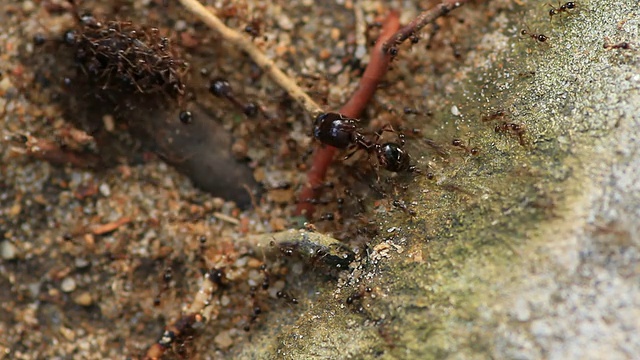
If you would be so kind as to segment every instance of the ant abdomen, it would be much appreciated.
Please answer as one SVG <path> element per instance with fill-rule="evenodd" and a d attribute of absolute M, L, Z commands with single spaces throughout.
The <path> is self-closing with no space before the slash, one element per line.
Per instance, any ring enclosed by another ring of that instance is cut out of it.
<path fill-rule="evenodd" d="M 332 146 L 341 149 L 345 149 L 352 145 L 357 134 L 357 120 L 344 117 L 343 115 L 336 113 L 324 113 L 315 118 L 313 131 L 313 135 L 317 140 L 326 145 Z"/>

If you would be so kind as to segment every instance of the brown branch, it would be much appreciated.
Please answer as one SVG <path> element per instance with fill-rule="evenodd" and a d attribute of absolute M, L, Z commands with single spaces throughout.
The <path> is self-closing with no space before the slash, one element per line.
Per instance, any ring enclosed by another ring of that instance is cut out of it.
<path fill-rule="evenodd" d="M 455 1 L 447 0 L 433 8 L 423 12 L 407 25 L 400 29 L 388 39 L 383 46 L 383 51 L 394 56 L 397 54 L 397 46 L 399 45 L 418 32 L 424 27 L 438 18 L 447 14 L 451 11 L 461 6 L 470 0 L 459 0 Z"/>
<path fill-rule="evenodd" d="M 338 111 L 345 116 L 351 118 L 359 118 L 365 107 L 372 97 L 376 90 L 378 85 L 386 73 L 391 59 L 391 55 L 387 54 L 383 49 L 384 44 L 399 27 L 399 13 L 393 10 L 384 21 L 381 33 L 376 44 L 371 54 L 371 58 L 360 81 L 358 88 L 352 95 L 348 102 Z M 321 185 L 326 175 L 327 170 L 335 155 L 337 149 L 330 146 L 319 145 L 316 149 L 313 161 L 312 166 L 307 175 L 307 183 L 300 193 L 298 205 L 296 211 L 296 215 L 303 215 L 308 218 L 312 216 L 314 209 L 314 205 L 308 200 L 318 198 Z"/>
<path fill-rule="evenodd" d="M 26 144 L 26 155 L 28 155 L 43 160 L 55 165 L 70 165 L 79 168 L 91 168 L 95 167 L 100 163 L 99 158 L 92 154 L 84 153 L 62 149 L 61 146 L 52 141 L 28 136 Z"/>

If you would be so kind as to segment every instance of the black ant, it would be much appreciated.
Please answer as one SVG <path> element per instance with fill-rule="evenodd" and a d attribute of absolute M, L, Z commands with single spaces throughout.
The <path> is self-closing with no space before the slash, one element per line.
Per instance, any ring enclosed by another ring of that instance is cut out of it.
<path fill-rule="evenodd" d="M 404 135 L 400 134 L 399 137 L 400 143 L 389 142 L 382 144 L 373 143 L 373 152 L 375 152 L 379 164 L 388 171 L 395 172 L 417 172 L 417 168 L 411 164 L 411 160 L 410 156 L 403 148 L 405 142 Z M 381 136 L 377 133 L 377 137 Z M 388 131 L 387 129 L 382 131 Z"/>
<path fill-rule="evenodd" d="M 401 200 L 395 199 L 392 203 L 393 206 L 400 209 L 409 215 L 413 217 L 417 215 L 416 211 L 410 208 L 409 207 L 405 202 Z"/>
<path fill-rule="evenodd" d="M 230 84 L 226 79 L 218 78 L 213 80 L 210 84 L 209 89 L 210 93 L 215 96 L 225 98 L 231 102 L 235 106 L 242 110 L 243 113 L 248 117 L 253 117 L 257 116 L 262 109 L 256 104 L 251 102 L 244 104 L 235 97 Z"/>
<path fill-rule="evenodd" d="M 360 150 L 364 150 L 370 153 L 375 153 L 379 164 L 388 171 L 397 172 L 407 171 L 412 172 L 416 170 L 411 164 L 411 158 L 407 152 L 401 147 L 404 145 L 404 137 L 400 137 L 400 143 L 388 142 L 383 144 L 379 144 L 368 139 L 359 131 L 357 126 L 358 120 L 345 117 L 337 113 L 325 113 L 318 116 L 313 125 L 313 136 L 322 143 L 340 149 L 355 148 L 344 157 L 347 159 Z M 384 127 L 376 135 L 377 139 L 381 136 L 381 132 L 394 130 L 389 127 Z"/>
<path fill-rule="evenodd" d="M 404 136 L 400 137 L 400 143 L 389 142 L 381 144 L 373 142 L 360 132 L 357 126 L 358 120 L 346 117 L 337 113 L 323 113 L 315 119 L 313 131 L 313 136 L 322 143 L 340 149 L 354 148 L 351 152 L 345 156 L 345 160 L 349 158 L 359 150 L 365 150 L 368 154 L 375 153 L 380 166 L 389 171 L 394 172 L 401 172 L 405 171 L 412 172 L 416 171 L 416 168 L 410 164 L 411 160 L 410 155 L 402 148 L 404 144 Z M 378 140 L 383 132 L 387 131 L 394 132 L 390 127 L 385 127 L 376 134 Z"/>
<path fill-rule="evenodd" d="M 572 10 L 576 8 L 576 3 L 574 2 L 567 2 L 564 4 L 560 5 L 560 2 L 558 2 L 559 7 L 557 8 L 550 4 L 546 4 L 552 8 L 549 10 L 550 22 L 554 16 L 564 12 L 569 13 L 569 10 Z"/>
<path fill-rule="evenodd" d="M 358 119 L 347 118 L 340 114 L 336 113 L 324 113 L 315 118 L 313 132 L 313 136 L 322 143 L 340 149 L 346 149 L 351 146 L 356 146 L 368 148 L 368 142 L 363 134 L 359 133 L 357 125 Z"/>

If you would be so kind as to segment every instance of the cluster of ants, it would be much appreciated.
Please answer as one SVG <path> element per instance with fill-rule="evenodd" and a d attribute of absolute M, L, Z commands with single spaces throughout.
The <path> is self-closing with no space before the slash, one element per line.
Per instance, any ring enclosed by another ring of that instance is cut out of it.
<path fill-rule="evenodd" d="M 151 28 L 148 32 L 135 26 L 131 22 L 111 21 L 104 23 L 89 15 L 77 16 L 78 29 L 66 31 L 62 40 L 66 45 L 75 47 L 75 62 L 91 81 L 95 82 L 104 89 L 116 89 L 120 91 L 144 94 L 163 92 L 173 98 L 181 97 L 184 93 L 185 85 L 183 81 L 188 65 L 185 61 L 176 58 L 171 49 L 168 38 L 160 36 L 158 28 Z"/>
<path fill-rule="evenodd" d="M 571 12 L 577 8 L 577 4 L 571 1 L 563 4 L 558 3 L 558 7 L 557 8 L 551 4 L 546 5 L 552 8 L 548 11 L 549 15 L 550 21 L 552 21 L 553 17 L 562 13 L 571 14 Z M 523 36 L 527 36 L 533 39 L 538 42 L 543 43 L 549 40 L 547 36 L 543 34 L 539 34 L 532 32 L 529 30 L 522 29 L 519 33 Z"/>
<path fill-rule="evenodd" d="M 552 21 L 553 17 L 560 14 L 570 14 L 579 7 L 576 2 L 570 1 L 562 4 L 558 1 L 558 7 L 548 3 L 546 5 L 552 8 L 548 10 L 548 12 L 550 21 Z M 523 36 L 527 36 L 540 43 L 545 43 L 549 39 L 546 35 L 539 33 L 532 32 L 528 29 L 522 29 L 519 33 Z M 628 42 L 611 43 L 607 40 L 603 45 L 604 49 L 610 50 L 615 49 L 628 50 L 632 48 L 631 44 Z"/>
<path fill-rule="evenodd" d="M 187 62 L 177 57 L 175 49 L 171 47 L 169 38 L 161 35 L 159 29 L 154 27 L 148 29 L 137 26 L 128 21 L 100 21 L 90 14 L 80 14 L 75 1 L 69 1 L 67 10 L 74 15 L 76 26 L 65 32 L 61 39 L 55 41 L 73 50 L 73 60 L 77 70 L 89 84 L 90 91 L 94 91 L 97 97 L 115 100 L 132 95 L 151 100 L 157 95 L 174 100 L 182 104 L 186 87 L 185 80 L 189 66 Z M 179 118 L 182 123 L 192 122 L 192 114 L 188 111 L 180 111 Z M 38 33 L 34 38 L 35 45 L 44 45 L 48 40 Z M 71 80 L 65 77 L 65 85 L 71 84 Z"/>

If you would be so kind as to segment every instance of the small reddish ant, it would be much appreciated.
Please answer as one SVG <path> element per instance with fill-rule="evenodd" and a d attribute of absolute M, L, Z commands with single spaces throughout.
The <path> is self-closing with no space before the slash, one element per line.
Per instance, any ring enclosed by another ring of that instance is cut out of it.
<path fill-rule="evenodd" d="M 608 38 L 605 38 L 606 42 L 604 43 L 603 48 L 608 50 L 617 49 L 628 50 L 632 48 L 631 44 L 628 42 L 610 43 Z"/>
<path fill-rule="evenodd" d="M 259 36 L 260 36 L 261 32 L 261 22 L 259 19 L 253 18 L 255 19 L 250 20 L 248 24 L 245 26 L 244 31 L 251 36 L 252 40 L 253 40 Z"/>
<path fill-rule="evenodd" d="M 500 124 L 496 125 L 495 132 L 510 133 L 518 137 L 520 145 L 525 147 L 526 143 L 524 138 L 525 130 L 524 126 L 519 124 L 505 121 Z"/>
<path fill-rule="evenodd" d="M 504 119 L 502 118 L 506 117 L 506 112 L 503 110 L 499 110 L 490 114 L 483 116 L 481 120 L 482 122 L 486 122 L 493 121 L 499 119 Z"/>
<path fill-rule="evenodd" d="M 546 4 L 552 8 L 549 11 L 550 21 L 552 20 L 553 16 L 557 15 L 561 13 L 566 13 L 570 14 L 571 12 L 568 10 L 572 10 L 576 8 L 576 3 L 574 2 L 567 2 L 564 4 L 560 5 L 560 2 L 558 2 L 558 8 L 557 8 L 552 5 L 548 3 Z"/>
<path fill-rule="evenodd" d="M 509 133 L 514 135 L 518 137 L 521 146 L 525 146 L 526 142 L 524 137 L 525 131 L 526 133 L 524 126 L 516 123 L 506 121 L 507 116 L 507 112 L 503 110 L 499 110 L 488 115 L 483 116 L 482 119 L 483 122 L 487 122 L 497 120 L 502 120 L 494 129 L 496 133 Z M 455 142 L 460 140 L 454 139 L 452 145 L 454 146 L 458 146 Z"/>
<path fill-rule="evenodd" d="M 520 34 L 523 36 L 527 36 L 531 38 L 540 43 L 545 43 L 548 39 L 549 38 L 545 35 L 541 34 L 537 34 L 525 29 L 521 29 Z"/>
<path fill-rule="evenodd" d="M 471 148 L 463 143 L 462 140 L 458 139 L 453 139 L 451 145 L 462 149 L 469 154 L 474 156 L 479 155 L 480 151 L 479 149 L 475 147 Z"/>

